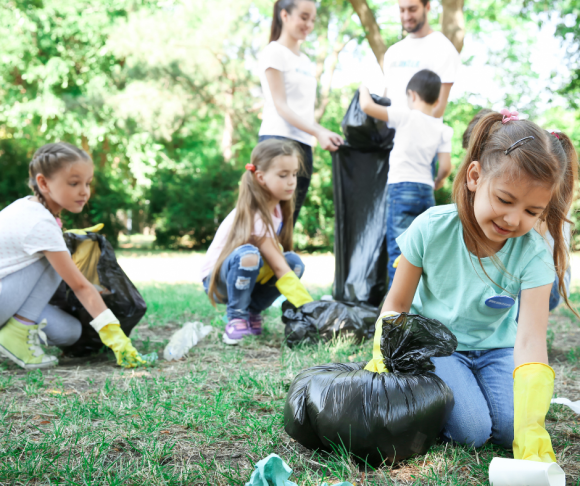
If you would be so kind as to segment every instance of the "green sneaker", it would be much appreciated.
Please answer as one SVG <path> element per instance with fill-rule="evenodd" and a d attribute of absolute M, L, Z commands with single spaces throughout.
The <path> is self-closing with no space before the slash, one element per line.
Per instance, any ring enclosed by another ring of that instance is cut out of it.
<path fill-rule="evenodd" d="M 10 318 L 6 324 L 0 330 L 0 354 L 10 359 L 24 369 L 31 369 L 48 368 L 58 365 L 58 360 L 56 357 L 47 355 L 41 347 L 40 339 L 47 343 L 47 339 L 43 329 L 46 325 L 46 320 L 37 325 L 26 325 L 22 324 L 13 318 Z"/>

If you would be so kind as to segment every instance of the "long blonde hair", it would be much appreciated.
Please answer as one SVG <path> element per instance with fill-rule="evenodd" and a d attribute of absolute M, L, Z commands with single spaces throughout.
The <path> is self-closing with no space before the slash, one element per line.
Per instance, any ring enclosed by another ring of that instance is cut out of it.
<path fill-rule="evenodd" d="M 239 188 L 239 194 L 233 223 L 225 246 L 220 254 L 212 273 L 208 290 L 208 296 L 215 307 L 215 295 L 220 300 L 224 299 L 217 289 L 221 268 L 226 258 L 237 248 L 251 241 L 254 228 L 255 214 L 259 216 L 264 223 L 266 234 L 272 234 L 276 239 L 277 243 L 281 244 L 285 251 L 291 251 L 293 247 L 293 220 L 295 193 L 293 199 L 286 201 L 280 201 L 283 223 L 281 232 L 277 236 L 277 230 L 274 226 L 268 205 L 271 195 L 266 188 L 258 183 L 254 172 L 247 170 L 242 176 Z M 303 165 L 303 158 L 301 149 L 295 142 L 281 139 L 268 139 L 258 144 L 251 153 L 251 162 L 258 171 L 267 172 L 278 157 L 285 156 L 293 156 L 297 158 L 300 172 Z"/>
<path fill-rule="evenodd" d="M 457 207 L 464 233 L 467 248 L 474 249 L 483 270 L 480 254 L 490 254 L 495 265 L 502 267 L 493 249 L 487 242 L 484 234 L 475 217 L 474 210 L 474 193 L 467 188 L 467 176 L 469 167 L 472 161 L 479 161 L 483 176 L 496 178 L 507 174 L 518 177 L 524 175 L 541 184 L 553 188 L 552 197 L 540 219 L 547 227 L 554 240 L 553 257 L 556 270 L 559 280 L 559 291 L 569 308 L 579 317 L 579 315 L 568 300 L 564 277 L 569 260 L 569 251 L 563 233 L 563 224 L 569 221 L 567 215 L 573 201 L 578 178 L 578 156 L 570 138 L 563 133 L 551 134 L 530 121 L 520 120 L 502 123 L 503 114 L 492 112 L 481 118 L 473 130 L 465 158 L 454 181 L 452 197 Z M 516 142 L 531 135 L 535 138 L 505 155 L 506 149 Z"/>

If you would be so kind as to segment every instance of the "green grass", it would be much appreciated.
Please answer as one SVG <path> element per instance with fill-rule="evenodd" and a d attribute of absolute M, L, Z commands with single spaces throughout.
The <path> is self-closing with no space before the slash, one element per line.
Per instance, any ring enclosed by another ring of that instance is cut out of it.
<path fill-rule="evenodd" d="M 278 308 L 268 310 L 264 334 L 233 349 L 221 344 L 224 308 L 214 309 L 200 287 L 192 285 L 148 285 L 139 287 L 149 306 L 149 312 L 132 336 L 140 349 L 161 352 L 172 333 L 187 320 L 201 320 L 214 326 L 216 330 L 190 352 L 186 360 L 171 363 L 163 361 L 148 370 L 119 370 L 107 353 L 93 358 L 88 362 L 78 359 L 62 359 L 58 369 L 25 373 L 6 361 L 0 361 L 0 484 L 174 485 L 245 485 L 257 461 L 276 452 L 295 470 L 291 479 L 300 485 L 330 484 L 347 480 L 357 485 L 414 484 L 444 485 L 487 484 L 487 468 L 493 456 L 509 457 L 509 453 L 490 444 L 480 449 L 436 445 L 426 454 L 377 471 L 358 467 L 345 453 L 313 453 L 290 439 L 283 430 L 282 417 L 286 395 L 291 381 L 300 370 L 316 364 L 367 360 L 371 353 L 371 344 L 356 345 L 342 338 L 328 344 L 290 350 L 283 345 L 283 329 Z M 551 357 L 558 375 L 556 390 L 560 396 L 578 399 L 578 363 L 567 356 L 577 357 L 579 324 L 559 311 L 550 323 Z M 569 484 L 580 484 L 580 425 L 577 417 L 564 406 L 552 406 L 546 422 L 560 462 L 568 471 Z M 313 289 L 316 298 L 329 289 Z"/>

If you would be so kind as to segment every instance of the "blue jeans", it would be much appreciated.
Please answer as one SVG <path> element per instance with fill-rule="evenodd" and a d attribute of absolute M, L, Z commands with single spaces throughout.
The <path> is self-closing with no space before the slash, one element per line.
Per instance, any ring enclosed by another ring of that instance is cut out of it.
<path fill-rule="evenodd" d="M 250 314 L 257 315 L 271 306 L 274 301 L 281 295 L 275 284 L 278 279 L 274 276 L 264 284 L 257 283 L 257 278 L 263 264 L 263 260 L 257 247 L 247 244 L 239 247 L 230 254 L 223 263 L 220 272 L 220 278 L 218 282 L 217 289 L 224 299 L 218 300 L 216 295 L 216 300 L 227 305 L 227 316 L 229 321 L 238 318 L 248 320 Z M 304 272 L 304 264 L 298 255 L 293 252 L 286 252 L 284 255 L 287 263 L 300 279 Z M 252 266 L 242 266 L 242 258 L 249 255 L 257 255 L 259 264 Z M 211 274 L 203 280 L 204 290 L 208 293 Z"/>
<path fill-rule="evenodd" d="M 386 223 L 387 227 L 388 273 L 389 278 L 388 289 L 390 289 L 392 284 L 396 269 L 392 267 L 396 259 L 401 253 L 396 240 L 411 224 L 418 216 L 431 207 L 435 206 L 435 202 L 433 188 L 426 184 L 410 182 L 388 184 L 387 199 L 387 219 Z"/>
<path fill-rule="evenodd" d="M 443 430 L 443 435 L 445 439 L 470 446 L 480 447 L 489 439 L 494 443 L 511 449 L 514 436 L 513 373 L 514 368 L 513 347 L 480 351 L 458 351 L 447 357 L 431 358 L 436 367 L 435 373 L 451 388 L 454 395 L 455 404 L 450 417 Z"/>

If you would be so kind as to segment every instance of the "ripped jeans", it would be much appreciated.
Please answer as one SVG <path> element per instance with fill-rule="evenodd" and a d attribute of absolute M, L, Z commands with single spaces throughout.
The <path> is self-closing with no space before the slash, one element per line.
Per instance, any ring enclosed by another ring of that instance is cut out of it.
<path fill-rule="evenodd" d="M 274 301 L 281 295 L 275 284 L 278 279 L 274 276 L 264 284 L 257 283 L 257 277 L 264 262 L 257 247 L 248 243 L 239 247 L 228 256 L 222 265 L 217 289 L 224 299 L 218 300 L 216 295 L 216 302 L 221 302 L 227 304 L 227 314 L 228 320 L 239 318 L 248 320 L 250 314 L 257 315 L 271 306 Z M 300 279 L 303 274 L 305 266 L 299 256 L 293 252 L 286 252 L 284 255 L 287 263 Z M 257 255 L 258 261 L 257 265 L 244 265 L 243 257 Z M 204 290 L 208 293 L 211 274 L 203 280 Z"/>

